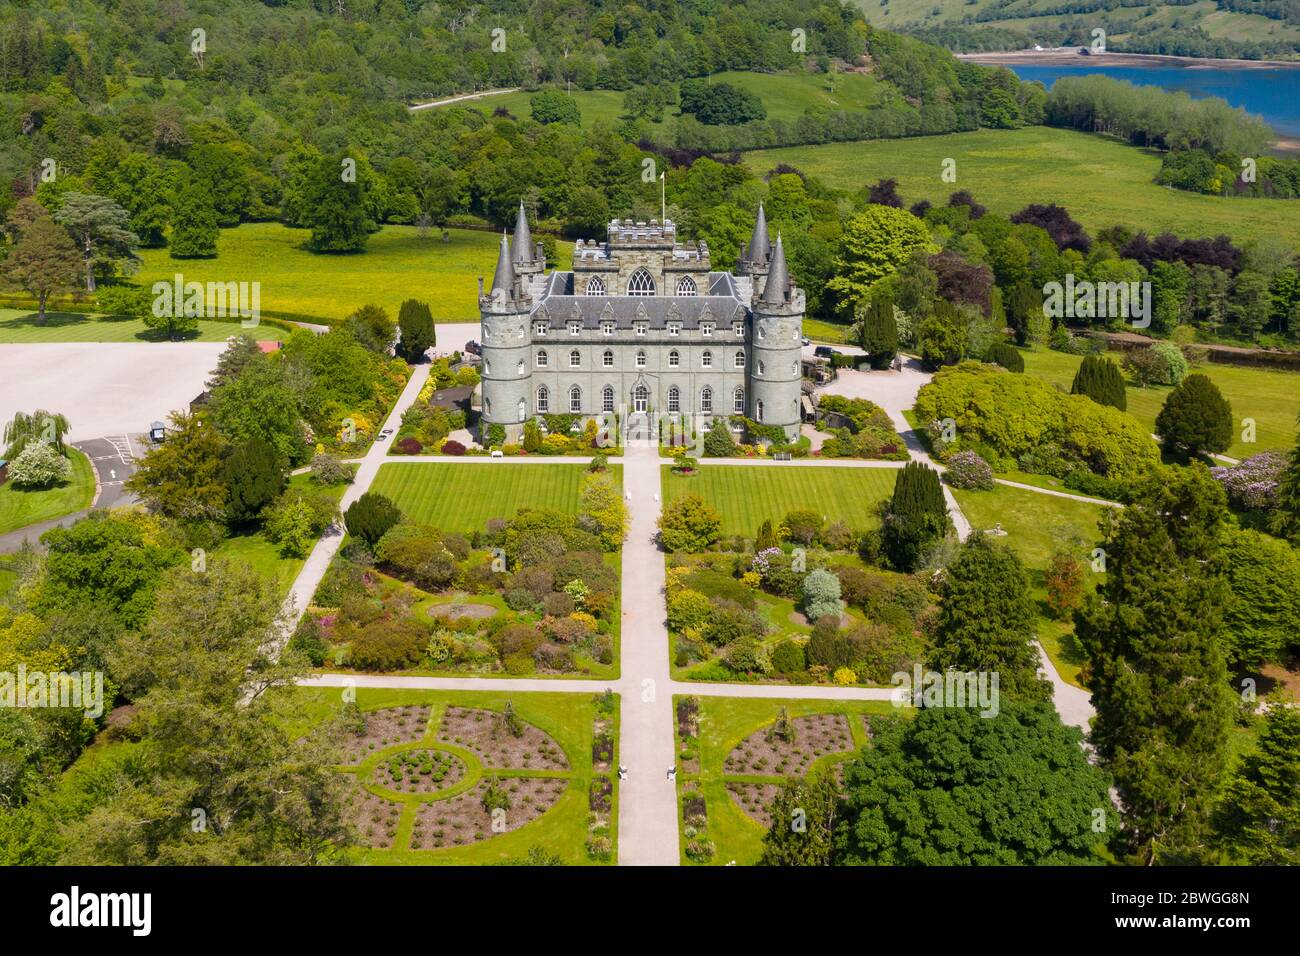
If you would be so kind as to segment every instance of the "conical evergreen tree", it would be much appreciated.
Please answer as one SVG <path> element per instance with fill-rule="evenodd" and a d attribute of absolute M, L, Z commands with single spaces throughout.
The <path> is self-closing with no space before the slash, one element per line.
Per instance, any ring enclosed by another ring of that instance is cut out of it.
<path fill-rule="evenodd" d="M 897 354 L 898 340 L 897 324 L 894 315 L 892 298 L 883 294 L 878 294 L 873 299 L 863 319 L 861 339 L 860 345 L 868 354 L 870 367 L 878 370 L 888 368 Z"/>
<path fill-rule="evenodd" d="M 1123 375 L 1117 364 L 1102 356 L 1090 355 L 1084 358 L 1077 371 L 1071 389 L 1071 394 L 1084 395 L 1101 404 L 1112 406 L 1123 411 L 1127 409 L 1126 390 Z"/>
<path fill-rule="evenodd" d="M 929 549 L 951 528 L 944 496 L 938 473 L 921 462 L 910 462 L 897 473 L 893 495 L 885 513 L 882 531 L 882 542 L 885 553 L 895 568 L 909 572 L 916 569 Z"/>
<path fill-rule="evenodd" d="M 758 531 L 755 546 L 756 551 L 760 552 L 764 550 L 779 546 L 773 527 L 771 520 L 768 519 L 763 521 Z"/>
<path fill-rule="evenodd" d="M 1012 372 L 1023 373 L 1024 369 L 1024 361 L 1019 351 L 1009 343 L 1003 342 L 995 342 L 989 349 L 985 357 L 986 362 L 998 365 Z"/>
<path fill-rule="evenodd" d="M 1189 457 L 1195 457 L 1203 453 L 1220 453 L 1226 450 L 1232 442 L 1233 422 L 1231 407 L 1216 385 L 1208 376 L 1199 373 L 1190 375 L 1169 394 L 1156 420 L 1156 430 L 1167 449 L 1184 453 Z"/>
<path fill-rule="evenodd" d="M 1122 847 L 1141 863 L 1193 861 L 1200 860 L 1209 835 L 1209 817 L 1228 759 L 1228 737 L 1235 705 L 1221 648 L 1222 612 L 1228 593 L 1219 568 L 1217 534 L 1226 510 L 1223 493 L 1204 468 L 1170 470 L 1149 480 L 1126 510 L 1108 516 L 1105 542 L 1106 579 L 1076 615 L 1076 635 L 1087 657 L 1088 681 L 1097 713 L 1090 738 L 1114 780 L 1124 808 Z"/>
<path fill-rule="evenodd" d="M 1252 865 L 1300 865 L 1300 761 L 1300 710 L 1285 706 L 1274 706 L 1267 713 L 1255 752 L 1244 758 L 1241 768 L 1226 789 L 1215 817 L 1219 845 L 1228 853 L 1231 862 L 1242 861 Z"/>

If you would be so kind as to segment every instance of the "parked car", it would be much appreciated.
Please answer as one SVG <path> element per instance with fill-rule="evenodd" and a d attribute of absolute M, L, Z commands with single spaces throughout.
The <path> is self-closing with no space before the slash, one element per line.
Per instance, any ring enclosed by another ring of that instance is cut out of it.
<path fill-rule="evenodd" d="M 471 340 L 465 344 L 465 351 L 474 355 L 481 355 L 481 345 L 476 341 Z"/>
<path fill-rule="evenodd" d="M 801 337 L 801 342 L 802 346 L 806 347 L 811 344 L 811 341 L 807 336 Z"/>
<path fill-rule="evenodd" d="M 830 346 L 822 345 L 816 347 L 814 351 L 815 356 L 830 359 L 838 355 L 843 354 L 838 350 Z"/>
<path fill-rule="evenodd" d="M 379 440 L 384 440 L 391 436 L 393 432 L 393 428 L 384 428 L 379 432 L 378 437 Z"/>
<path fill-rule="evenodd" d="M 150 441 L 156 444 L 161 443 L 165 440 L 166 427 L 164 423 L 160 421 L 156 421 L 151 424 L 148 435 Z"/>

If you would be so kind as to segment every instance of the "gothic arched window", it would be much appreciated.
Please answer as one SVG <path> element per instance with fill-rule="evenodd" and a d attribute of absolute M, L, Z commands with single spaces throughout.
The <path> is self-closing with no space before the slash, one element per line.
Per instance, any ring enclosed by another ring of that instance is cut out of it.
<path fill-rule="evenodd" d="M 680 412 L 680 392 L 677 386 L 671 386 L 668 391 L 667 398 L 668 410 L 671 414 Z"/>
<path fill-rule="evenodd" d="M 569 405 L 570 413 L 580 413 L 582 410 L 582 396 L 581 389 L 575 385 L 569 390 Z"/>
<path fill-rule="evenodd" d="M 682 276 L 677 283 L 676 288 L 676 294 L 679 296 L 698 296 L 698 288 L 693 278 L 689 276 Z"/>
<path fill-rule="evenodd" d="M 654 296 L 656 292 L 656 285 L 654 279 L 648 271 L 643 268 L 635 271 L 629 279 L 627 292 L 628 296 Z"/>
<path fill-rule="evenodd" d="M 606 385 L 602 391 L 602 412 L 612 413 L 615 409 L 615 393 L 612 386 Z"/>
<path fill-rule="evenodd" d="M 733 412 L 739 415 L 743 415 L 745 410 L 745 394 L 743 388 L 738 387 L 734 390 L 733 397 Z"/>
<path fill-rule="evenodd" d="M 536 398 L 536 408 L 538 413 L 549 413 L 549 391 L 546 386 L 541 386 L 537 389 Z"/>
<path fill-rule="evenodd" d="M 596 275 L 588 279 L 585 290 L 586 295 L 591 296 L 602 296 L 606 294 L 605 286 L 602 276 Z"/>
<path fill-rule="evenodd" d="M 713 410 L 713 394 L 712 390 L 709 386 L 705 386 L 701 392 L 701 412 L 711 414 Z"/>

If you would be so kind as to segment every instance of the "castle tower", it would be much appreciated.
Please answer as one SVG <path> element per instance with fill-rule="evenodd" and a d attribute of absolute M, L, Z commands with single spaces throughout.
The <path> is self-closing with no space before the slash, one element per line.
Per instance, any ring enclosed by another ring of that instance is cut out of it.
<path fill-rule="evenodd" d="M 763 425 L 780 425 L 792 440 L 799 435 L 801 416 L 801 356 L 802 322 L 805 305 L 804 293 L 790 279 L 782 241 L 779 235 L 775 247 L 771 252 L 761 293 L 753 303 L 752 355 L 754 360 L 750 365 L 749 416 Z M 751 244 L 749 264 L 757 265 L 758 260 L 753 258 L 755 243 Z"/>
<path fill-rule="evenodd" d="M 480 424 L 480 441 L 487 443 L 487 425 L 505 426 L 507 441 L 517 441 L 521 435 L 523 423 L 530 415 L 531 375 L 530 361 L 531 331 L 529 324 L 531 298 L 527 285 L 530 272 L 521 273 L 517 270 L 510 242 L 503 231 L 497 265 L 488 294 L 484 295 L 483 280 L 479 280 L 479 299 L 482 333 L 482 398 L 483 412 Z M 528 270 L 532 270 L 536 260 L 522 260 Z M 527 226 L 521 205 L 520 216 L 527 237 Z M 524 248 L 516 234 L 516 249 Z M 534 271 L 540 272 L 545 262 Z"/>
<path fill-rule="evenodd" d="M 771 254 L 770 239 L 763 206 L 760 201 L 754 229 L 748 244 L 742 245 L 740 252 L 737 273 L 743 276 L 756 277 L 766 275 Z"/>
<path fill-rule="evenodd" d="M 519 207 L 511 249 L 512 266 L 516 275 L 530 278 L 535 275 L 539 275 L 545 270 L 545 259 L 541 243 L 533 241 L 523 201 L 521 199 Z"/>

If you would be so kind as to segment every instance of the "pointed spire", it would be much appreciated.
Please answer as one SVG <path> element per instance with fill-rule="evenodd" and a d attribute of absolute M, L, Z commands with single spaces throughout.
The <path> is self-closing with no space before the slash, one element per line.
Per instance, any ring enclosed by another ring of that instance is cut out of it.
<path fill-rule="evenodd" d="M 499 289 L 514 297 L 515 274 L 511 261 L 511 252 L 509 240 L 504 229 L 499 250 L 499 257 L 492 283 L 491 291 L 494 293 Z"/>
<path fill-rule="evenodd" d="M 513 261 L 518 262 L 532 261 L 534 255 L 533 244 L 523 200 L 521 199 L 518 212 L 513 241 Z"/>
<path fill-rule="evenodd" d="M 759 265 L 766 264 L 770 253 L 770 242 L 763 204 L 760 202 L 755 225 L 751 239 L 749 243 L 747 255 L 749 261 Z"/>
<path fill-rule="evenodd" d="M 760 302 L 765 305 L 775 305 L 780 306 L 786 304 L 786 295 L 790 282 L 782 241 L 779 233 Z"/>

